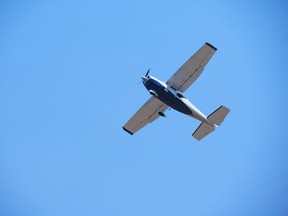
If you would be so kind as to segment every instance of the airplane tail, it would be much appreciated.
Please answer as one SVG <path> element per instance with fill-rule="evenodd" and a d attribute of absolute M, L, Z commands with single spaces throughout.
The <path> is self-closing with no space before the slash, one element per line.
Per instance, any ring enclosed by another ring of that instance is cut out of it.
<path fill-rule="evenodd" d="M 214 131 L 216 127 L 220 125 L 222 123 L 229 112 L 230 110 L 226 107 L 222 105 L 206 118 L 214 124 L 214 126 L 204 122 L 203 121 L 195 131 L 192 136 L 198 140 L 200 140 L 210 133 Z"/>

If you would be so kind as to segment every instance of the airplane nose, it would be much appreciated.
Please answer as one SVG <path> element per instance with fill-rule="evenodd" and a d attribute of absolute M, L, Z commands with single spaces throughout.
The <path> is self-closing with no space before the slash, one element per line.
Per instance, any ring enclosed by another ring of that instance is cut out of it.
<path fill-rule="evenodd" d="M 144 76 L 141 77 L 143 82 L 144 84 L 148 79 L 148 78 Z"/>

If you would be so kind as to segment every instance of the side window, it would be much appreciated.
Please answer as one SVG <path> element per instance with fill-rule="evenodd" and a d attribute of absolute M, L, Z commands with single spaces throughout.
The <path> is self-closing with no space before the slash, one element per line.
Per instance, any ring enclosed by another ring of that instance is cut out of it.
<path fill-rule="evenodd" d="M 182 93 L 177 92 L 177 96 L 180 98 L 187 98 L 181 94 Z"/>

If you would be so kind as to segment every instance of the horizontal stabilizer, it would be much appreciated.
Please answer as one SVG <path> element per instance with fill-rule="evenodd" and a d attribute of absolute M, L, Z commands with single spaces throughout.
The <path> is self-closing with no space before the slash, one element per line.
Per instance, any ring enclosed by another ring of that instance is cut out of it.
<path fill-rule="evenodd" d="M 200 140 L 207 135 L 215 130 L 215 128 L 213 126 L 206 123 L 202 122 L 200 125 L 195 131 L 192 136 L 198 140 Z"/>
<path fill-rule="evenodd" d="M 204 122 L 203 121 L 193 134 L 192 136 L 198 140 L 200 140 L 207 135 L 215 130 L 215 128 L 221 124 L 229 112 L 230 111 L 227 107 L 223 106 L 221 106 L 206 118 L 212 123 L 210 124 L 208 124 Z M 211 125 L 213 122 L 214 126 Z"/>
<path fill-rule="evenodd" d="M 215 124 L 219 126 L 223 121 L 229 112 L 230 110 L 226 107 L 222 105 L 223 106 L 221 106 L 211 114 L 208 117 L 209 120 Z"/>

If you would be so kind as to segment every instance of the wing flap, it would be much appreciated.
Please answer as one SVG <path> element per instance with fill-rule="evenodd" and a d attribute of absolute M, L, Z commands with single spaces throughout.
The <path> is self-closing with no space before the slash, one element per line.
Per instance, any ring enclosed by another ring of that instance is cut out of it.
<path fill-rule="evenodd" d="M 132 135 L 149 123 L 150 123 L 159 117 L 158 111 L 159 112 L 164 112 L 167 110 L 168 106 L 156 98 L 155 97 L 151 97 L 139 110 L 135 113 L 123 127 L 123 129 L 127 132 Z"/>

